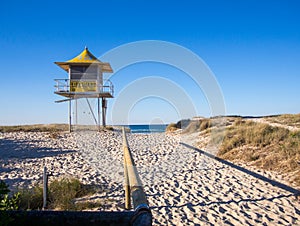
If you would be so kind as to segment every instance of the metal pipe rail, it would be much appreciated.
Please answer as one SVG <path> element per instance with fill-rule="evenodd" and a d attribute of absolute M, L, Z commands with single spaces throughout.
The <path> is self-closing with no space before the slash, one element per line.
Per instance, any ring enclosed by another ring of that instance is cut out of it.
<path fill-rule="evenodd" d="M 54 91 L 58 93 L 63 92 L 71 92 L 70 89 L 70 79 L 54 79 L 55 83 L 57 83 L 53 86 L 57 89 Z M 113 97 L 114 93 L 114 86 L 110 80 L 108 79 L 104 79 L 102 85 L 98 85 L 98 89 L 100 92 L 101 93 L 110 93 Z"/>
<path fill-rule="evenodd" d="M 131 205 L 130 198 L 132 196 L 132 201 L 135 212 L 134 216 L 132 218 L 132 225 L 137 226 L 137 225 L 142 226 L 140 225 L 147 226 L 152 225 L 152 216 L 143 188 L 141 181 L 138 174 L 137 169 L 131 154 L 126 135 L 125 129 L 123 126 L 122 130 L 123 136 L 123 141 L 124 163 L 125 189 L 125 208 L 129 210 Z"/>

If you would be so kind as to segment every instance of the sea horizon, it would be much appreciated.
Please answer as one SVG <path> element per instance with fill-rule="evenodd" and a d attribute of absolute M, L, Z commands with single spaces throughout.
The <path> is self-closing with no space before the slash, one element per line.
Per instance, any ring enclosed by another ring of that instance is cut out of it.
<path fill-rule="evenodd" d="M 131 133 L 160 133 L 165 132 L 165 130 L 168 125 L 169 124 L 131 124 L 127 125 L 119 125 L 129 128 L 131 131 Z"/>

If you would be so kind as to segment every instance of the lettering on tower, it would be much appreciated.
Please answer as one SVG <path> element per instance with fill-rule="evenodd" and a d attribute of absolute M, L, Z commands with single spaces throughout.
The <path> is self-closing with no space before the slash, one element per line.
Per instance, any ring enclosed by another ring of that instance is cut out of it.
<path fill-rule="evenodd" d="M 71 80 L 70 83 L 70 92 L 96 92 L 97 90 L 97 88 L 96 81 L 85 81 Z"/>

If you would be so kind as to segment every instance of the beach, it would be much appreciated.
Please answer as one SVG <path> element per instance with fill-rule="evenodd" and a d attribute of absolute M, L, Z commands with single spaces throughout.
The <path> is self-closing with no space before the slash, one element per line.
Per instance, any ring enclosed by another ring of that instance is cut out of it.
<path fill-rule="evenodd" d="M 187 139 L 179 134 L 157 133 L 149 134 L 127 134 L 128 142 L 144 186 L 153 216 L 153 225 L 300 225 L 300 203 L 289 189 L 285 189 L 255 176 L 257 174 L 283 184 L 287 184 L 283 176 L 275 173 L 249 168 L 242 164 L 238 166 L 223 163 L 205 154 L 199 149 L 193 147 L 199 140 Z M 0 134 L 0 179 L 9 184 L 11 189 L 15 190 L 19 187 L 31 187 L 38 183 L 42 184 L 42 173 L 45 165 L 50 174 L 49 181 L 65 177 L 77 178 L 85 184 L 94 184 L 106 188 L 89 198 L 93 200 L 108 198 L 110 202 L 97 210 L 114 211 L 124 211 L 124 191 L 123 186 L 124 180 L 122 142 L 122 135 L 120 131 L 109 131 L 97 132 L 90 131 L 69 133 L 62 132 L 55 135 L 45 132 L 16 132 Z"/>

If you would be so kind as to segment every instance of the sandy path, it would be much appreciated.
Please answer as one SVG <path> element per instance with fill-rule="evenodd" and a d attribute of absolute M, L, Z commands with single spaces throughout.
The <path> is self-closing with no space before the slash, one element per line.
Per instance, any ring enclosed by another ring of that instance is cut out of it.
<path fill-rule="evenodd" d="M 132 134 L 128 136 L 128 141 L 136 163 L 139 167 L 140 173 L 154 218 L 154 225 L 300 225 L 300 204 L 289 191 L 281 189 L 234 168 L 206 156 L 197 151 L 181 144 L 180 136 L 171 136 L 163 134 L 142 135 Z M 123 210 L 120 206 L 124 203 L 123 180 L 123 161 L 121 132 L 109 133 L 85 133 L 61 134 L 59 139 L 54 139 L 45 133 L 12 133 L 0 134 L 0 178 L 15 186 L 20 185 L 29 185 L 41 181 L 41 172 L 45 164 L 52 173 L 54 178 L 67 176 L 76 177 L 86 183 L 106 185 L 107 191 L 94 195 L 93 200 L 110 197 L 112 203 L 103 209 L 108 210 Z M 276 174 L 270 176 L 276 179 Z"/>
<path fill-rule="evenodd" d="M 64 178 L 77 178 L 86 184 L 91 184 L 99 186 L 100 193 L 90 198 L 95 201 L 99 200 L 109 199 L 109 202 L 103 206 L 102 210 L 122 210 L 121 205 L 123 201 L 123 162 L 121 149 L 122 141 L 120 133 L 116 133 L 104 132 L 100 134 L 95 132 L 75 133 L 63 133 L 59 134 L 58 138 L 52 138 L 50 133 L 36 132 L 19 132 L 15 133 L 0 133 L 0 179 L 5 181 L 9 185 L 11 190 L 15 191 L 19 188 L 33 187 L 37 184 L 41 186 L 43 170 L 45 165 L 51 175 L 49 178 L 50 182 L 55 179 Z"/>
<path fill-rule="evenodd" d="M 271 185 L 250 175 L 203 155 L 196 151 L 179 144 L 180 140 L 173 137 L 166 137 L 163 135 L 138 135 L 142 138 L 136 139 L 136 134 L 129 142 L 138 166 L 139 164 L 147 165 L 149 169 L 143 170 L 148 173 L 141 173 L 145 186 L 145 190 L 147 194 L 154 217 L 154 221 L 156 225 L 300 225 L 300 204 L 291 193 Z M 146 162 L 144 156 L 148 156 Z M 145 147 L 141 150 L 141 146 Z"/>

